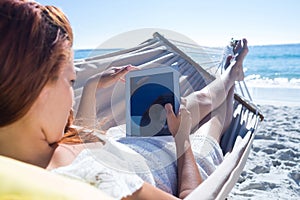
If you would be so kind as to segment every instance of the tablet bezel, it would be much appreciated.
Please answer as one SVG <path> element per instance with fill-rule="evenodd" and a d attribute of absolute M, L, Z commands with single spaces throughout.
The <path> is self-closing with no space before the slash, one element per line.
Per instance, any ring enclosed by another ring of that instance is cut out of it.
<path fill-rule="evenodd" d="M 131 102 L 130 104 L 131 94 L 134 92 L 131 87 L 130 80 L 133 78 L 145 76 L 150 76 L 158 74 L 170 73 L 172 74 L 173 82 L 173 87 L 171 91 L 174 93 L 174 105 L 175 103 L 174 109 L 176 114 L 178 113 L 180 101 L 179 80 L 179 72 L 171 67 L 167 66 L 163 67 L 159 67 L 144 69 L 140 69 L 131 71 L 126 74 L 125 79 L 126 106 L 126 136 L 133 136 L 142 137 L 145 135 L 141 135 L 134 133 L 133 133 L 132 129 L 131 124 L 134 123 L 131 117 Z"/>

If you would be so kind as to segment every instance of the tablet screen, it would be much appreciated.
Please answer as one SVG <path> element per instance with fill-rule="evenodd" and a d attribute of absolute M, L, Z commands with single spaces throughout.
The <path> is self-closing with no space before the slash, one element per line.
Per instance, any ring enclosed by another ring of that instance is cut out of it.
<path fill-rule="evenodd" d="M 133 76 L 129 78 L 130 90 L 130 96 L 129 100 L 130 106 L 130 121 L 129 121 L 131 130 L 130 130 L 130 135 L 137 136 L 153 136 L 170 135 L 167 125 L 165 107 L 164 109 L 165 104 L 170 103 L 172 104 L 174 113 L 177 113 L 179 105 L 178 96 L 175 91 L 175 85 L 175 81 L 173 72 L 164 72 L 166 73 L 161 73 L 137 76 Z"/>

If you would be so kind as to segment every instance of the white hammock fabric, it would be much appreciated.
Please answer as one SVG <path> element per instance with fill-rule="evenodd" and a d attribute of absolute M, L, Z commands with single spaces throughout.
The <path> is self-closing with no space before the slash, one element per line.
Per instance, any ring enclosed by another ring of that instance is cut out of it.
<path fill-rule="evenodd" d="M 141 44 L 135 47 L 104 55 L 97 56 L 76 61 L 75 65 L 78 70 L 77 75 L 77 80 L 75 86 L 75 98 L 76 102 L 75 109 L 75 113 L 78 106 L 83 86 L 87 78 L 94 74 L 102 71 L 113 66 L 121 66 L 130 64 L 140 68 L 150 68 L 160 66 L 172 66 L 181 73 L 180 82 L 180 90 L 181 96 L 186 96 L 196 90 L 200 90 L 215 79 L 215 73 L 222 62 L 225 55 L 223 50 L 219 48 L 208 48 L 166 39 L 158 33 L 155 33 L 152 38 Z M 224 135 L 221 144 L 224 154 L 231 151 L 235 159 L 224 160 L 217 170 L 193 192 L 187 199 L 221 199 L 225 199 L 233 187 L 242 171 L 247 159 L 255 133 L 260 123 L 263 119 L 263 115 L 259 111 L 256 106 L 238 95 L 235 95 L 234 114 L 232 122 L 229 128 Z M 105 119 L 105 123 L 110 127 L 120 125 L 125 123 L 125 87 L 123 83 L 116 83 L 116 84 L 102 91 L 97 94 L 97 116 L 99 119 Z M 197 57 L 197 62 L 192 58 Z M 192 56 L 188 56 L 185 51 Z M 242 92 L 244 87 L 240 87 Z M 100 120 L 98 123 L 103 124 Z"/>

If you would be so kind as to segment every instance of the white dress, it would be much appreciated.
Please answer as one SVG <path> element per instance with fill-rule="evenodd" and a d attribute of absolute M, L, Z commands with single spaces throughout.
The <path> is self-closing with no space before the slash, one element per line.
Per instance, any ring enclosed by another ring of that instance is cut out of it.
<path fill-rule="evenodd" d="M 144 181 L 149 183 L 173 195 L 177 194 L 177 175 L 176 152 L 174 141 L 172 136 L 163 136 L 143 138 L 139 137 L 124 137 L 123 132 L 118 128 L 111 128 L 107 134 L 108 136 L 105 140 L 105 145 L 100 148 L 88 149 L 83 150 L 70 165 L 52 170 L 53 172 L 84 181 L 98 188 L 109 195 L 117 199 L 130 195 L 140 188 Z M 207 178 L 223 160 L 222 152 L 217 142 L 208 136 L 191 135 L 191 144 L 200 173 L 203 179 Z"/>

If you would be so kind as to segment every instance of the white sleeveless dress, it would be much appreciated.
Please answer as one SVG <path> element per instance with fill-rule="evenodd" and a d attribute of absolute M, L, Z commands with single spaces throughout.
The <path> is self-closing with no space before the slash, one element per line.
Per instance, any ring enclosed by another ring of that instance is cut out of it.
<path fill-rule="evenodd" d="M 67 166 L 53 169 L 52 172 L 84 181 L 98 188 L 114 198 L 119 199 L 133 193 L 143 186 L 144 181 L 149 183 L 173 195 L 177 195 L 177 175 L 176 152 L 174 141 L 172 136 L 163 136 L 143 138 L 141 137 L 124 137 L 124 131 L 120 131 L 120 127 L 114 127 L 108 131 L 104 146 L 101 145 L 97 148 L 83 150 L 71 164 Z M 200 173 L 203 179 L 207 178 L 223 160 L 223 155 L 219 145 L 214 139 L 208 136 L 196 135 L 191 135 L 191 144 Z"/>

